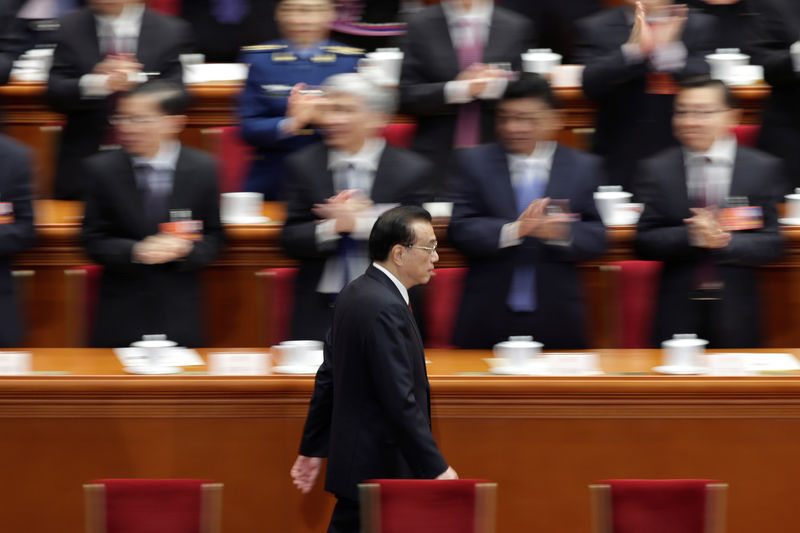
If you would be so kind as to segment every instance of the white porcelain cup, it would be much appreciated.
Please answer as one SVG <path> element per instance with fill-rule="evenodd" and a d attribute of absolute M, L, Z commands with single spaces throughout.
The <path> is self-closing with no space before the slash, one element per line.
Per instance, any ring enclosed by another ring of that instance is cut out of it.
<path fill-rule="evenodd" d="M 791 219 L 800 219 L 800 187 L 792 194 L 785 195 L 785 217 Z"/>
<path fill-rule="evenodd" d="M 257 219 L 262 216 L 263 198 L 263 194 L 256 192 L 232 192 L 221 194 L 221 217 L 223 221 L 229 222 L 244 221 Z"/>
<path fill-rule="evenodd" d="M 617 213 L 617 205 L 622 204 L 629 203 L 632 197 L 632 193 L 623 191 L 621 186 L 600 186 L 597 192 L 594 193 L 594 200 L 599 213 L 604 224 L 608 226 L 620 223 Z"/>
<path fill-rule="evenodd" d="M 493 350 L 495 357 L 501 358 L 507 360 L 510 366 L 519 368 L 528 365 L 536 356 L 540 354 L 543 344 L 534 340 L 529 336 L 512 336 L 506 341 L 495 344 Z"/>
<path fill-rule="evenodd" d="M 164 357 L 164 352 L 178 345 L 173 341 L 167 340 L 165 335 L 145 335 L 141 341 L 131 343 L 131 346 L 145 350 L 147 357 L 147 366 L 154 367 L 158 367 L 163 365 Z"/>
<path fill-rule="evenodd" d="M 555 53 L 550 49 L 530 49 L 525 53 L 521 54 L 523 69 L 524 72 L 528 72 L 537 73 L 544 76 L 551 74 L 555 67 L 561 64 L 562 57 L 561 54 Z"/>
<path fill-rule="evenodd" d="M 728 83 L 732 85 L 738 85 L 740 86 L 751 85 L 761 81 L 764 79 L 764 70 L 762 66 L 758 65 L 751 65 L 735 65 L 731 68 Z"/>
<path fill-rule="evenodd" d="M 728 82 L 734 78 L 734 67 L 741 65 L 749 65 L 750 56 L 742 53 L 737 49 L 717 49 L 716 53 L 706 55 L 705 59 L 708 63 L 710 67 L 710 73 L 712 78 Z"/>
<path fill-rule="evenodd" d="M 555 66 L 552 70 L 550 83 L 552 87 L 582 87 L 582 77 L 585 65 L 564 64 Z"/>
<path fill-rule="evenodd" d="M 276 360 L 278 365 L 284 366 L 307 367 L 321 364 L 319 358 L 319 354 L 323 348 L 323 342 L 314 340 L 293 340 L 281 342 L 279 345 L 272 347 L 276 354 Z"/>
<path fill-rule="evenodd" d="M 672 339 L 666 340 L 662 342 L 662 346 L 664 359 L 664 365 L 673 367 L 686 368 L 705 366 L 704 355 L 704 350 L 709 341 L 698 339 L 695 334 L 675 334 Z"/>
<path fill-rule="evenodd" d="M 399 82 L 400 75 L 403 57 L 403 52 L 398 48 L 379 48 L 374 51 L 366 54 L 366 58 L 359 61 L 359 72 L 362 72 L 362 64 L 366 69 L 368 74 L 378 85 L 396 86 Z"/>

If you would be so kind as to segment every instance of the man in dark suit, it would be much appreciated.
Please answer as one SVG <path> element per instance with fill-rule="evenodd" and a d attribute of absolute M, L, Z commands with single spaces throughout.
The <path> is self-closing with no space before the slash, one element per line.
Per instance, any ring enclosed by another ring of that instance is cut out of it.
<path fill-rule="evenodd" d="M 535 34 L 532 24 L 522 16 L 496 6 L 490 0 L 448 0 L 426 8 L 409 18 L 403 48 L 404 54 L 400 82 L 400 111 L 415 117 L 418 125 L 412 148 L 436 164 L 437 184 L 440 190 L 453 147 L 473 146 L 494 139 L 493 106 L 505 88 L 508 73 L 498 68 L 498 63 L 503 63 L 515 70 L 520 69 L 521 54 L 534 45 Z"/>
<path fill-rule="evenodd" d="M 22 326 L 20 318 L 20 312 L 14 291 L 11 273 L 11 263 L 13 255 L 30 247 L 35 240 L 34 225 L 34 218 L 32 206 L 30 155 L 27 149 L 7 137 L 0 136 L 0 159 L 3 163 L 3 169 L 0 173 L 0 325 L 0 347 L 16 347 L 22 336 Z"/>
<path fill-rule="evenodd" d="M 594 204 L 593 193 L 603 180 L 602 161 L 595 156 L 558 145 L 554 140 L 562 122 L 547 81 L 535 74 L 525 74 L 519 81 L 511 83 L 497 109 L 497 132 L 500 142 L 458 152 L 451 183 L 454 206 L 448 234 L 453 245 L 466 256 L 469 266 L 453 342 L 462 348 L 488 348 L 512 335 L 532 335 L 551 349 L 578 349 L 586 346 L 583 306 L 576 264 L 602 253 L 605 248 L 605 232 Z"/>
<path fill-rule="evenodd" d="M 429 478 L 454 479 L 458 476 L 443 458 L 431 434 L 430 397 L 422 340 L 409 308 L 408 288 L 428 282 L 438 259 L 436 238 L 427 211 L 417 206 L 403 206 L 389 210 L 378 218 L 369 238 L 370 257 L 373 262 L 364 275 L 349 284 L 339 297 L 331 330 L 325 345 L 324 360 L 318 371 L 298 457 L 290 471 L 295 484 L 302 492 L 310 491 L 318 475 L 323 457 L 328 457 L 325 489 L 338 496 L 328 533 L 359 532 L 358 483 L 374 478 Z"/>
<path fill-rule="evenodd" d="M 713 44 L 713 20 L 706 15 L 687 12 L 685 6 L 672 5 L 672 0 L 648 0 L 634 4 L 634 0 L 628 0 L 629 5 L 606 9 L 577 23 L 576 57 L 586 68 L 583 75 L 583 89 L 587 97 L 596 103 L 597 118 L 592 150 L 604 158 L 611 183 L 630 187 L 639 160 L 675 144 L 670 127 L 670 116 L 676 81 L 688 76 L 708 73 L 708 66 L 704 59 Z"/>
<path fill-rule="evenodd" d="M 47 88 L 47 101 L 53 109 L 67 115 L 67 122 L 61 135 L 55 186 L 55 197 L 65 199 L 82 199 L 85 187 L 82 163 L 84 158 L 97 152 L 101 147 L 108 147 L 116 144 L 108 118 L 120 93 L 151 77 L 169 79 L 181 84 L 182 75 L 179 54 L 188 50 L 190 39 L 189 26 L 181 20 L 146 10 L 142 3 L 125 0 L 91 2 L 89 7 L 80 9 L 62 17 Z"/>
<path fill-rule="evenodd" d="M 774 205 L 779 194 L 782 178 L 780 161 L 773 157 L 737 144 L 729 129 L 738 121 L 738 112 L 732 108 L 730 93 L 722 82 L 701 78 L 687 81 L 676 98 L 673 122 L 676 136 L 681 144 L 643 162 L 636 184 L 636 193 L 645 204 L 634 244 L 638 255 L 644 259 L 662 261 L 663 265 L 654 326 L 654 340 L 657 344 L 677 333 L 696 333 L 716 348 L 754 348 L 759 346 L 759 306 L 757 292 L 756 267 L 778 258 L 782 248 Z M 719 210 L 731 206 L 756 206 L 762 213 L 761 218 L 752 220 Z"/>
<path fill-rule="evenodd" d="M 18 19 L 16 15 L 19 8 L 19 1 L 15 0 L 0 0 L 0 85 L 4 85 L 8 82 L 10 73 L 14 62 L 20 54 L 26 50 L 27 45 L 25 31 L 22 21 Z"/>
<path fill-rule="evenodd" d="M 742 51 L 749 53 L 749 49 L 752 44 L 757 26 L 760 9 L 758 0 L 687 0 L 687 4 L 690 8 L 698 10 L 714 18 L 715 22 L 715 35 L 713 48 L 738 48 Z"/>
<path fill-rule="evenodd" d="M 202 346 L 201 302 L 199 270 L 213 262 L 223 243 L 223 232 L 219 218 L 219 200 L 214 160 L 208 155 L 181 145 L 178 140 L 186 119 L 187 96 L 179 85 L 163 80 L 153 80 L 134 89 L 121 99 L 115 120 L 124 149 L 100 153 L 86 160 L 86 169 L 89 186 L 81 238 L 89 256 L 104 267 L 93 340 L 95 346 L 125 346 L 147 334 L 166 334 L 168 338 L 186 346 Z"/>
<path fill-rule="evenodd" d="M 766 81 L 773 87 L 764 109 L 762 126 L 757 147 L 784 160 L 789 178 L 786 185 L 792 188 L 800 187 L 800 99 L 800 3 L 793 0 L 762 0 L 756 41 L 752 50 L 752 62 L 763 65 Z"/>
<path fill-rule="evenodd" d="M 378 87 L 359 74 L 349 73 L 334 76 L 325 81 L 329 94 L 320 106 L 326 141 L 296 152 L 287 160 L 288 214 L 282 233 L 282 244 L 288 255 L 301 260 L 296 286 L 291 332 L 292 339 L 324 339 L 333 315 L 333 306 L 336 296 L 346 283 L 363 274 L 369 263 L 366 247 L 369 232 L 383 204 L 420 204 L 428 199 L 432 178 L 431 163 L 413 152 L 387 146 L 380 133 L 394 110 L 394 91 Z"/>

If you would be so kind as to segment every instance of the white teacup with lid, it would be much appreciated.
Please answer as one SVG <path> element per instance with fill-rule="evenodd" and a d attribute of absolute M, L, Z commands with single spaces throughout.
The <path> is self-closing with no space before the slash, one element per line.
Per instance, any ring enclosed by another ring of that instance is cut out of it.
<path fill-rule="evenodd" d="M 606 186 L 599 186 L 594 195 L 595 204 L 603 222 L 606 226 L 618 224 L 624 222 L 618 214 L 617 210 L 617 206 L 621 204 L 629 203 L 632 197 L 632 193 L 623 191 L 622 186 L 618 185 L 610 185 Z"/>
<path fill-rule="evenodd" d="M 532 336 L 510 336 L 508 340 L 495 344 L 493 350 L 495 357 L 505 359 L 511 367 L 521 368 L 527 366 L 536 356 L 540 354 L 543 346 L 541 342 L 534 341 Z"/>
<path fill-rule="evenodd" d="M 789 194 L 785 195 L 785 220 L 790 223 L 797 225 L 800 224 L 800 188 L 796 188 L 793 194 Z"/>
<path fill-rule="evenodd" d="M 126 367 L 126 371 L 133 373 L 144 374 L 171 374 L 181 372 L 180 368 L 172 366 L 168 366 L 164 364 L 166 351 L 178 345 L 173 341 L 168 340 L 165 334 L 154 334 L 152 335 L 143 335 L 142 340 L 131 343 L 131 347 L 142 349 L 146 353 L 146 358 L 142 364 L 138 364 L 134 367 Z"/>
<path fill-rule="evenodd" d="M 561 54 L 555 53 L 549 48 L 541 49 L 530 49 L 525 53 L 521 54 L 524 72 L 528 72 L 537 73 L 544 76 L 550 75 L 557 66 L 561 64 L 562 58 Z"/>
<path fill-rule="evenodd" d="M 749 64 L 750 56 L 742 53 L 738 48 L 719 48 L 715 53 L 706 55 L 705 59 L 708 63 L 710 67 L 710 74 L 712 78 L 728 82 L 735 80 L 736 74 L 735 67 Z"/>
<path fill-rule="evenodd" d="M 672 339 L 662 341 L 663 357 L 664 366 L 656 368 L 658 371 L 669 373 L 700 373 L 706 365 L 704 359 L 704 350 L 708 342 L 707 340 L 699 339 L 696 334 L 674 334 Z"/>
<path fill-rule="evenodd" d="M 323 344 L 321 341 L 313 340 L 290 340 L 282 342 L 272 349 L 277 353 L 276 362 L 280 367 L 284 367 L 309 370 L 311 369 L 315 370 L 322 362 L 319 358 L 322 352 Z"/>

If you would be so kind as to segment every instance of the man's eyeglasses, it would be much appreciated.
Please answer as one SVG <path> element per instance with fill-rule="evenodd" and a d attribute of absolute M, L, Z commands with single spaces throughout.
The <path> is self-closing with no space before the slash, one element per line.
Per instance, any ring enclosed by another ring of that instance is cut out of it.
<path fill-rule="evenodd" d="M 411 248 L 416 248 L 421 249 L 426 251 L 429 255 L 436 251 L 438 246 L 438 242 L 433 244 L 434 245 L 430 247 L 414 245 L 406 245 L 406 247 Z"/>

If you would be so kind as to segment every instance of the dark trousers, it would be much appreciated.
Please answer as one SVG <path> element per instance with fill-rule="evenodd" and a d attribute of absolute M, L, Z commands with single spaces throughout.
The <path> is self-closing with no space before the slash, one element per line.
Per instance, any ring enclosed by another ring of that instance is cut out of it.
<path fill-rule="evenodd" d="M 358 501 L 342 498 L 337 496 L 337 502 L 332 513 L 331 520 L 327 532 L 330 533 L 359 533 L 360 529 L 360 518 Z"/>

